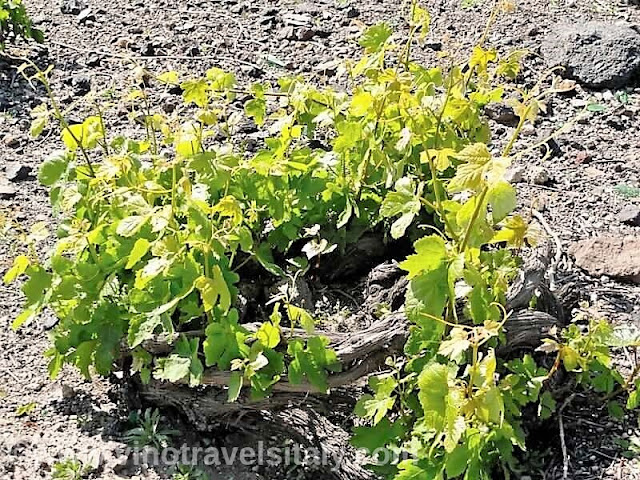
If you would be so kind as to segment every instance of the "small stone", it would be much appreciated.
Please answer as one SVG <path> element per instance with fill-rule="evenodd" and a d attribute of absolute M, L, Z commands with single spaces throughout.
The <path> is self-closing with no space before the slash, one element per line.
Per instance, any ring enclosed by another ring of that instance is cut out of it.
<path fill-rule="evenodd" d="M 245 65 L 241 67 L 241 70 L 249 76 L 253 78 L 260 78 L 265 74 L 264 70 L 257 66 L 249 65 Z"/>
<path fill-rule="evenodd" d="M 310 15 L 302 14 L 295 14 L 291 13 L 283 16 L 283 21 L 286 25 L 301 26 L 308 26 L 313 24 L 313 20 Z"/>
<path fill-rule="evenodd" d="M 533 125 L 529 123 L 525 123 L 521 130 L 521 135 L 524 136 L 532 136 L 536 134 L 536 130 L 534 126 Z"/>
<path fill-rule="evenodd" d="M 118 38 L 115 42 L 115 44 L 118 48 L 127 49 L 131 46 L 132 42 L 133 41 L 129 38 L 125 37 L 120 37 L 122 38 Z"/>
<path fill-rule="evenodd" d="M 11 199 L 15 197 L 17 192 L 15 188 L 13 186 L 0 183 L 0 199 L 4 199 L 6 200 Z"/>
<path fill-rule="evenodd" d="M 140 47 L 139 51 L 142 56 L 151 56 L 155 55 L 155 48 L 153 43 L 151 42 L 143 42 Z"/>
<path fill-rule="evenodd" d="M 291 26 L 286 26 L 280 30 L 277 34 L 277 38 L 281 40 L 290 39 L 295 39 L 295 35 L 294 28 Z"/>
<path fill-rule="evenodd" d="M 626 224 L 632 226 L 640 226 L 640 205 L 628 205 L 622 209 L 618 215 L 618 219 L 621 223 Z"/>
<path fill-rule="evenodd" d="M 195 24 L 191 22 L 186 22 L 181 25 L 176 26 L 175 31 L 184 33 L 193 31 L 195 28 Z"/>
<path fill-rule="evenodd" d="M 586 151 L 579 151 L 576 155 L 574 160 L 576 164 L 580 164 L 589 163 L 592 159 L 590 154 Z"/>
<path fill-rule="evenodd" d="M 426 42 L 424 45 L 424 47 L 430 49 L 434 51 L 441 51 L 442 49 L 442 42 L 437 41 L 434 41 L 430 42 Z"/>
<path fill-rule="evenodd" d="M 77 15 L 81 13 L 87 6 L 83 1 L 77 0 L 64 0 L 60 8 L 61 12 L 64 14 L 68 14 Z"/>
<path fill-rule="evenodd" d="M 74 88 L 76 95 L 84 95 L 88 93 L 91 89 L 91 80 L 88 76 L 81 74 L 77 74 L 72 77 L 71 83 Z"/>
<path fill-rule="evenodd" d="M 525 174 L 525 169 L 521 167 L 511 167 L 506 171 L 505 175 L 505 179 L 510 183 L 514 184 L 523 182 Z"/>
<path fill-rule="evenodd" d="M 316 34 L 316 30 L 309 28 L 304 28 L 298 32 L 298 40 L 304 41 L 308 41 L 312 39 Z"/>
<path fill-rule="evenodd" d="M 91 9 L 92 8 L 85 8 L 78 14 L 77 18 L 78 22 L 82 24 L 87 22 L 88 21 L 94 21 L 97 19 L 96 18 Z"/>
<path fill-rule="evenodd" d="M 6 168 L 6 176 L 9 181 L 14 182 L 19 182 L 28 179 L 32 171 L 32 167 L 25 165 L 17 164 L 19 165 L 11 165 Z"/>
<path fill-rule="evenodd" d="M 550 176 L 547 170 L 542 167 L 532 167 L 530 173 L 529 178 L 532 183 L 538 185 L 544 185 L 548 183 L 550 179 Z"/>
<path fill-rule="evenodd" d="M 61 395 L 63 399 L 69 399 L 74 398 L 77 394 L 77 393 L 74 388 L 68 385 L 62 383 L 61 388 Z"/>
<path fill-rule="evenodd" d="M 515 113 L 512 107 L 509 106 L 502 103 L 493 102 L 486 105 L 483 112 L 491 119 L 500 124 L 510 126 L 515 126 L 519 121 L 519 117 Z"/>
<path fill-rule="evenodd" d="M 347 9 L 346 13 L 346 17 L 349 18 L 349 19 L 358 17 L 360 15 L 360 11 L 356 8 L 355 7 L 351 7 Z"/>
<path fill-rule="evenodd" d="M 335 75 L 336 72 L 341 63 L 339 60 L 332 60 L 324 62 L 317 65 L 312 69 L 315 71 L 320 72 L 326 75 L 331 76 Z"/>
<path fill-rule="evenodd" d="M 4 145 L 5 145 L 10 148 L 15 148 L 19 147 L 21 143 L 19 137 L 9 134 L 8 134 L 4 136 L 3 141 Z"/>
<path fill-rule="evenodd" d="M 95 54 L 90 54 L 87 60 L 87 66 L 91 67 L 95 67 L 100 66 L 101 62 L 101 58 L 99 55 Z"/>

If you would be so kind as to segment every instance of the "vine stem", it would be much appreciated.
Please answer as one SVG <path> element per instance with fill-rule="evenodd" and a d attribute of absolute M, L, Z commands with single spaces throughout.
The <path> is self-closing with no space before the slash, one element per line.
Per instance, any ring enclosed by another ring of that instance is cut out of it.
<path fill-rule="evenodd" d="M 37 72 L 34 76 L 29 78 L 22 70 L 22 68 L 18 68 L 18 70 L 21 74 L 34 89 L 31 79 L 36 78 L 43 85 L 54 110 L 54 116 L 59 123 L 63 131 L 66 130 L 70 135 L 78 147 L 81 151 L 90 172 L 90 176 L 94 178 L 96 177 L 94 169 L 86 150 L 82 145 L 80 139 L 74 134 L 59 107 L 45 74 L 34 62 L 27 58 L 14 56 L 4 52 L 0 52 L 1 55 L 11 59 L 20 61 L 28 65 Z"/>
<path fill-rule="evenodd" d="M 479 194 L 478 199 L 473 212 L 472 217 L 468 225 L 458 252 L 464 252 L 470 238 L 470 234 L 482 208 L 489 190 L 489 187 L 485 185 Z M 514 132 L 502 153 L 502 157 L 507 157 L 513 148 L 515 142 L 519 136 L 531 109 L 531 105 L 528 105 L 525 109 Z"/>

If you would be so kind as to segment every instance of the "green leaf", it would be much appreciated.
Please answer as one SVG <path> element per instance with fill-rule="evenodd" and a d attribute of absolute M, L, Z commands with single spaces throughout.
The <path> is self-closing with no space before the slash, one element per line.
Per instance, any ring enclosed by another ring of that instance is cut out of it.
<path fill-rule="evenodd" d="M 62 130 L 62 140 L 66 147 L 70 150 L 74 151 L 79 148 L 83 141 L 85 133 L 85 129 L 83 124 L 77 124 L 73 125 L 70 125 Z"/>
<path fill-rule="evenodd" d="M 421 206 L 420 197 L 422 188 L 416 188 L 411 178 L 407 177 L 403 177 L 396 182 L 395 189 L 397 191 L 387 193 L 380 208 L 380 214 L 384 217 L 393 217 L 401 213 L 401 217 L 393 223 L 390 231 L 392 238 L 397 239 L 404 236 L 406 230 L 411 224 L 415 216 L 420 212 Z"/>
<path fill-rule="evenodd" d="M 183 98 L 185 103 L 193 103 L 202 108 L 206 107 L 208 103 L 208 82 L 204 79 L 197 80 L 182 82 L 181 87 L 183 91 Z"/>
<path fill-rule="evenodd" d="M 256 258 L 261 265 L 268 271 L 274 275 L 283 277 L 286 276 L 285 272 L 275 263 L 273 257 L 271 249 L 268 243 L 262 243 L 257 249 L 255 253 Z"/>
<path fill-rule="evenodd" d="M 606 107 L 603 105 L 595 103 L 591 103 L 587 105 L 586 109 L 591 112 L 598 113 L 606 111 Z"/>
<path fill-rule="evenodd" d="M 454 156 L 463 163 L 457 168 L 454 178 L 449 183 L 448 190 L 453 193 L 468 190 L 480 191 L 483 187 L 487 185 L 491 186 L 500 181 L 503 181 L 506 170 L 509 164 L 509 160 L 504 158 L 497 158 L 493 159 L 485 143 L 474 143 L 466 147 Z"/>
<path fill-rule="evenodd" d="M 212 323 L 208 325 L 205 331 L 205 339 L 203 345 L 206 365 L 209 366 L 217 365 L 221 370 L 229 369 L 233 359 L 246 358 L 249 354 L 249 350 L 245 342 L 247 336 L 242 328 L 237 325 L 237 311 L 233 308 L 229 313 L 227 317 L 222 319 L 219 323 Z"/>
<path fill-rule="evenodd" d="M 381 23 L 374 26 L 370 27 L 364 32 L 359 41 L 360 46 L 364 48 L 367 53 L 374 53 L 380 51 L 391 36 L 393 32 L 391 28 L 385 23 Z"/>
<path fill-rule="evenodd" d="M 137 270 L 134 286 L 137 289 L 144 289 L 152 280 L 163 272 L 171 263 L 169 259 L 165 258 L 154 257 L 141 269 Z"/>
<path fill-rule="evenodd" d="M 261 342 L 264 347 L 269 348 L 275 348 L 280 342 L 280 331 L 279 327 L 275 326 L 270 322 L 264 322 L 260 327 L 256 333 L 256 339 Z"/>
<path fill-rule="evenodd" d="M 370 454 L 376 450 L 396 441 L 404 433 L 404 429 L 400 421 L 391 423 L 387 416 L 376 425 L 372 427 L 358 427 L 354 428 L 354 433 L 350 441 L 351 444 L 357 448 L 363 448 Z"/>
<path fill-rule="evenodd" d="M 148 216 L 133 215 L 120 220 L 116 229 L 116 233 L 121 236 L 126 237 L 130 237 L 136 234 L 148 220 Z"/>
<path fill-rule="evenodd" d="M 261 126 L 264 122 L 266 111 L 266 100 L 259 98 L 253 98 L 245 103 L 244 108 L 246 115 L 254 118 L 256 125 Z"/>
<path fill-rule="evenodd" d="M 6 272 L 3 278 L 4 283 L 7 284 L 11 283 L 18 277 L 23 274 L 24 274 L 30 263 L 29 258 L 24 255 L 19 255 L 14 259 L 12 267 Z"/>
<path fill-rule="evenodd" d="M 640 404 L 640 394 L 638 390 L 633 390 L 629 395 L 627 401 L 626 408 L 630 410 L 636 409 Z"/>
<path fill-rule="evenodd" d="M 415 242 L 414 247 L 417 253 L 408 256 L 406 260 L 400 263 L 400 267 L 408 272 L 408 278 L 411 279 L 423 273 L 427 273 L 438 269 L 445 265 L 445 261 L 447 256 L 444 239 L 437 235 L 431 235 L 422 238 Z"/>
<path fill-rule="evenodd" d="M 156 78 L 160 82 L 172 85 L 178 85 L 179 83 L 179 76 L 178 72 L 174 71 L 168 71 L 158 75 Z"/>
<path fill-rule="evenodd" d="M 405 309 L 410 320 L 415 323 L 424 327 L 437 322 L 428 316 L 441 317 L 444 308 L 447 302 L 448 296 L 448 289 L 447 278 L 448 272 L 447 265 L 444 263 L 436 269 L 423 273 L 411 280 L 408 287 L 405 299 Z"/>
<path fill-rule="evenodd" d="M 453 451 L 446 456 L 446 467 L 445 465 L 446 473 L 448 478 L 457 478 L 463 474 L 467 467 L 468 462 L 470 459 L 470 453 L 468 448 L 464 445 L 458 445 Z"/>
<path fill-rule="evenodd" d="M 367 92 L 360 92 L 355 94 L 352 98 L 349 111 L 351 115 L 359 117 L 365 116 L 370 113 L 373 104 L 374 98 L 371 93 Z"/>
<path fill-rule="evenodd" d="M 28 307 L 15 318 L 11 325 L 13 330 L 17 330 L 24 324 L 34 319 L 38 312 L 37 306 L 31 305 L 33 306 Z"/>
<path fill-rule="evenodd" d="M 501 222 L 509 214 L 515 209 L 517 202 L 516 195 L 516 191 L 507 181 L 499 181 L 490 188 L 488 192 L 488 201 L 491 206 L 492 219 L 494 224 Z"/>
<path fill-rule="evenodd" d="M 158 359 L 158 366 L 154 372 L 154 377 L 160 380 L 163 380 L 175 383 L 183 379 L 189 375 L 191 364 L 191 358 L 180 356 L 176 354 L 169 355 L 169 357 Z"/>
<path fill-rule="evenodd" d="M 146 254 L 149 250 L 150 246 L 151 245 L 149 241 L 143 238 L 139 238 L 135 243 L 131 251 L 125 268 L 130 269 L 136 265 Z"/>
<path fill-rule="evenodd" d="M 404 460 L 398 464 L 398 473 L 392 480 L 440 480 L 442 475 L 434 476 L 434 471 L 430 471 L 424 468 L 414 460 Z"/>
<path fill-rule="evenodd" d="M 138 315 L 130 321 L 128 333 L 128 343 L 130 348 L 134 348 L 147 340 L 152 338 L 155 330 L 158 326 L 162 324 L 162 317 L 159 315 Z"/>
<path fill-rule="evenodd" d="M 624 411 L 621 405 L 616 401 L 612 401 L 608 402 L 607 407 L 609 415 L 618 420 L 620 420 L 624 419 Z"/>
<path fill-rule="evenodd" d="M 218 265 L 214 265 L 212 269 L 212 274 L 213 278 L 209 278 L 202 276 L 196 280 L 195 285 L 200 292 L 204 310 L 208 312 L 212 310 L 214 306 L 219 305 L 224 312 L 228 311 L 231 305 L 231 294 L 228 286 Z"/>
<path fill-rule="evenodd" d="M 304 309 L 296 306 L 292 304 L 287 304 L 287 312 L 292 323 L 293 324 L 299 323 L 305 330 L 309 334 L 313 333 L 315 327 L 315 323 L 313 317 Z"/>
<path fill-rule="evenodd" d="M 447 398 L 449 391 L 448 381 L 449 373 L 449 368 L 445 365 L 435 363 L 425 367 L 418 377 L 418 382 L 419 392 L 418 397 L 424 411 L 424 417 L 425 425 L 438 431 L 444 430 L 445 418 L 447 407 Z"/>
<path fill-rule="evenodd" d="M 241 389 L 243 385 L 243 375 L 239 372 L 235 371 L 231 373 L 228 390 L 228 402 L 235 402 L 238 398 L 241 392 Z"/>
<path fill-rule="evenodd" d="M 70 159 L 62 152 L 57 152 L 47 157 L 40 167 L 38 175 L 38 179 L 43 186 L 51 186 L 57 182 L 66 170 Z"/>

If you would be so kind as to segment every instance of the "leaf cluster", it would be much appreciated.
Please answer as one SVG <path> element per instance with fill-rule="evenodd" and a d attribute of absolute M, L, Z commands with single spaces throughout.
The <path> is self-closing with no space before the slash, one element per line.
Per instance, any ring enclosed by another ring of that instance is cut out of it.
<path fill-rule="evenodd" d="M 34 27 L 27 12 L 24 4 L 22 0 L 2 0 L 0 3 L 0 50 L 4 50 L 6 42 L 11 36 L 15 37 L 22 37 L 26 39 L 32 39 L 39 43 L 44 42 L 44 36 L 42 31 Z"/>

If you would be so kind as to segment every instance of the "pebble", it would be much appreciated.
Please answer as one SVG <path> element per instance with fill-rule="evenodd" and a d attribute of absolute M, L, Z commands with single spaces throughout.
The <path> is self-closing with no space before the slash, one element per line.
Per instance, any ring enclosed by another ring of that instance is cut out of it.
<path fill-rule="evenodd" d="M 575 159 L 575 163 L 580 164 L 589 163 L 592 159 L 590 154 L 586 151 L 580 151 L 576 154 Z"/>
<path fill-rule="evenodd" d="M 298 33 L 298 39 L 302 41 L 308 41 L 312 39 L 316 34 L 317 33 L 315 29 L 309 28 L 302 28 Z"/>
<path fill-rule="evenodd" d="M 78 14 L 77 18 L 78 22 L 82 24 L 87 22 L 88 21 L 95 21 L 96 17 L 91 8 L 85 8 Z"/>
<path fill-rule="evenodd" d="M 95 67 L 100 66 L 101 62 L 101 58 L 99 55 L 95 54 L 90 54 L 87 60 L 87 66 L 91 67 Z"/>
<path fill-rule="evenodd" d="M 286 26 L 280 30 L 277 34 L 277 39 L 283 40 L 286 39 L 294 39 L 295 37 L 294 29 L 293 27 L 289 25 L 290 26 Z"/>
<path fill-rule="evenodd" d="M 63 14 L 68 14 L 77 15 L 81 13 L 85 8 L 87 8 L 86 4 L 82 1 L 78 0 L 66 0 L 62 2 L 60 9 Z"/>
<path fill-rule="evenodd" d="M 522 167 L 511 167 L 506 171 L 505 175 L 505 179 L 510 183 L 514 184 L 523 182 L 525 174 L 525 169 Z"/>
<path fill-rule="evenodd" d="M 4 200 L 10 199 L 15 197 L 17 192 L 15 188 L 13 186 L 9 185 L 0 184 L 0 199 L 6 199 Z"/>
<path fill-rule="evenodd" d="M 531 182 L 537 185 L 544 185 L 549 182 L 550 176 L 547 170 L 542 167 L 532 167 L 530 174 L 530 178 Z"/>
<path fill-rule="evenodd" d="M 360 11 L 356 8 L 354 7 L 350 7 L 346 12 L 346 17 L 349 18 L 349 19 L 358 17 L 360 15 Z"/>
<path fill-rule="evenodd" d="M 536 131 L 535 127 L 532 125 L 528 123 L 527 123 L 522 127 L 521 134 L 524 136 L 530 136 L 535 135 Z"/>
<path fill-rule="evenodd" d="M 497 102 L 493 102 L 486 105 L 483 112 L 491 119 L 500 124 L 510 126 L 516 126 L 520 118 L 515 113 L 512 107 L 502 103 Z"/>
<path fill-rule="evenodd" d="M 633 204 L 625 206 L 618 214 L 618 219 L 621 223 L 632 226 L 640 226 L 640 205 Z"/>
<path fill-rule="evenodd" d="M 19 147 L 21 143 L 19 137 L 9 134 L 8 134 L 4 136 L 3 141 L 4 145 L 5 145 L 10 148 L 15 148 Z"/>
<path fill-rule="evenodd" d="M 86 75 L 81 74 L 77 74 L 72 77 L 71 83 L 74 88 L 75 93 L 78 95 L 84 95 L 88 93 L 91 89 L 91 79 Z"/>
<path fill-rule="evenodd" d="M 6 176 L 9 181 L 14 182 L 19 182 L 28 179 L 32 171 L 32 167 L 25 165 L 21 164 L 13 165 L 6 167 Z"/>

